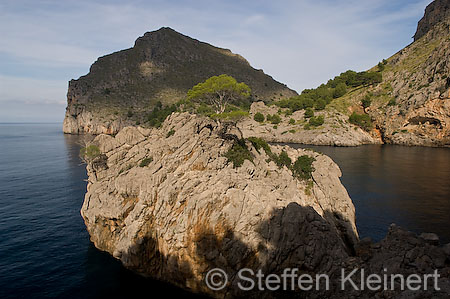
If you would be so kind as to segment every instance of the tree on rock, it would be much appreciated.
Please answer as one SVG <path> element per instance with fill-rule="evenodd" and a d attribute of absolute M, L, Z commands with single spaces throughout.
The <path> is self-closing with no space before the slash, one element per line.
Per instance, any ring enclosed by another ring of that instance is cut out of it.
<path fill-rule="evenodd" d="M 223 74 L 223 75 L 211 77 L 204 82 L 198 84 L 188 91 L 187 96 L 189 100 L 201 100 L 209 102 L 214 108 L 216 113 L 224 113 L 227 105 L 233 101 L 247 99 L 250 95 L 251 89 L 244 83 L 238 83 L 233 77 Z"/>

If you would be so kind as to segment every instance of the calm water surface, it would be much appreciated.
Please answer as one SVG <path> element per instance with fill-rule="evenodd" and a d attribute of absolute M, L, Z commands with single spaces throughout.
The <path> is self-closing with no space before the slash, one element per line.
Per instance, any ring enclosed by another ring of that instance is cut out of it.
<path fill-rule="evenodd" d="M 79 211 L 81 207 L 86 189 L 86 172 L 78 157 L 79 149 L 76 136 L 64 136 L 61 131 L 61 124 L 0 124 L 0 298 L 40 298 L 44 297 L 77 298 L 125 298 L 141 296 L 147 294 L 145 298 L 158 298 L 162 292 L 168 296 L 188 296 L 185 292 L 163 283 L 143 278 L 126 270 L 114 259 L 107 254 L 96 250 L 90 241 Z"/>
<path fill-rule="evenodd" d="M 450 242 L 450 149 L 444 148 L 411 147 L 388 145 L 370 145 L 348 148 L 324 146 L 308 146 L 302 145 L 301 148 L 312 148 L 329 156 L 339 165 L 343 174 L 341 180 L 353 201 L 356 209 L 357 225 L 360 237 L 368 236 L 375 240 L 379 240 L 384 237 L 390 224 L 394 223 L 416 233 L 429 232 L 437 233 L 443 243 Z M 299 145 L 290 145 L 294 147 L 299 147 Z"/>
<path fill-rule="evenodd" d="M 76 136 L 66 136 L 61 133 L 61 124 L 0 124 L 0 298 L 33 298 L 52 297 L 75 298 L 124 298 L 140 296 L 159 298 L 162 292 L 168 296 L 187 296 L 187 294 L 169 285 L 140 277 L 126 270 L 115 260 L 108 255 L 97 250 L 92 245 L 79 212 L 86 189 L 86 172 L 78 157 L 79 149 Z M 389 146 L 365 146 L 356 148 L 344 148 L 322 147 L 318 149 L 331 156 L 341 167 L 343 174 L 342 180 L 354 202 L 357 210 L 358 226 L 361 236 L 370 236 L 377 240 L 383 236 L 389 224 L 394 222 L 416 232 L 428 231 L 437 232 L 445 241 L 450 241 L 449 227 L 450 221 L 450 153 L 449 149 L 413 148 Z"/>

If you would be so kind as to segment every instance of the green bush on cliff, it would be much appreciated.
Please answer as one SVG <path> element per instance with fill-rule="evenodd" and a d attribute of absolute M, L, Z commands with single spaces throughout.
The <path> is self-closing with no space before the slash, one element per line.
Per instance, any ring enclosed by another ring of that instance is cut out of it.
<path fill-rule="evenodd" d="M 372 100 L 369 94 L 367 95 L 362 99 L 361 103 L 363 107 L 363 108 L 367 108 L 371 105 L 372 101 Z"/>
<path fill-rule="evenodd" d="M 177 107 L 178 106 L 174 105 L 163 107 L 161 103 L 162 102 L 158 102 L 154 108 L 151 113 L 148 114 L 147 119 L 148 124 L 153 127 L 159 128 L 167 117 L 174 112 L 177 111 Z"/>
<path fill-rule="evenodd" d="M 234 168 L 241 167 L 245 160 L 248 160 L 252 162 L 253 162 L 253 157 L 251 153 L 247 147 L 244 139 L 240 139 L 240 140 L 234 142 L 230 149 L 223 155 L 228 159 L 228 162 L 232 162 Z"/>
<path fill-rule="evenodd" d="M 283 150 L 278 156 L 275 161 L 279 168 L 280 167 L 286 166 L 288 168 L 290 168 L 292 163 L 292 161 L 289 157 L 287 153 Z"/>
<path fill-rule="evenodd" d="M 298 157 L 294 164 L 293 163 L 292 169 L 293 175 L 298 178 L 305 180 L 308 180 L 312 178 L 312 173 L 315 169 L 312 165 L 316 158 L 305 155 L 301 155 L 303 156 Z"/>
<path fill-rule="evenodd" d="M 171 131 L 170 129 L 166 135 L 166 138 L 168 138 L 176 133 L 175 132 L 175 131 L 172 127 Z"/>
<path fill-rule="evenodd" d="M 261 123 L 264 122 L 265 118 L 263 114 L 259 112 L 257 112 L 254 116 L 254 120 Z"/>
<path fill-rule="evenodd" d="M 371 130 L 373 126 L 372 123 L 370 116 L 366 114 L 358 114 L 354 112 L 353 112 L 351 116 L 349 118 L 349 122 L 360 127 L 364 130 L 369 131 Z"/>
<path fill-rule="evenodd" d="M 314 117 L 314 116 L 310 118 L 308 124 L 313 127 L 317 127 L 322 125 L 324 122 L 324 117 L 325 116 L 322 115 L 318 116 Z"/>
<path fill-rule="evenodd" d="M 101 153 L 99 148 L 95 145 L 90 145 L 86 147 L 80 149 L 80 157 L 85 161 L 90 161 L 94 159 L 100 155 Z"/>
<path fill-rule="evenodd" d="M 153 157 L 147 157 L 149 158 L 145 158 L 140 162 L 139 167 L 145 167 L 149 165 L 153 160 Z"/>
<path fill-rule="evenodd" d="M 279 115 L 277 114 L 275 114 L 271 116 L 270 121 L 273 124 L 279 124 L 281 121 L 281 119 Z"/>
<path fill-rule="evenodd" d="M 307 108 L 305 111 L 304 117 L 306 118 L 304 119 L 309 118 L 310 118 L 314 116 L 314 110 L 311 108 Z"/>
<path fill-rule="evenodd" d="M 260 152 L 261 147 L 270 158 L 273 154 L 272 153 L 269 145 L 264 139 L 256 137 L 249 137 L 248 139 L 252 144 L 258 153 L 260 153 Z"/>

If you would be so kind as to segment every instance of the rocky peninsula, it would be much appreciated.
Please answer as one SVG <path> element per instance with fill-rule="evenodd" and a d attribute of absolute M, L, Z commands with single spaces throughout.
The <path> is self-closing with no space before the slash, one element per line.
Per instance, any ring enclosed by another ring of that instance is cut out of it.
<path fill-rule="evenodd" d="M 308 150 L 296 150 L 289 147 L 271 146 L 269 151 L 248 139 L 243 142 L 251 155 L 237 167 L 227 158 L 227 154 L 243 136 L 237 128 L 219 124 L 211 119 L 186 113 L 173 113 L 163 124 L 162 129 L 147 129 L 139 127 L 125 127 L 114 137 L 102 134 L 96 137 L 92 144 L 100 150 L 88 160 L 88 189 L 81 212 L 92 241 L 96 247 L 109 253 L 122 262 L 124 266 L 144 275 L 166 281 L 194 292 L 203 293 L 218 298 L 239 296 L 260 297 L 275 297 L 286 294 L 277 292 L 243 291 L 238 288 L 238 270 L 244 268 L 263 271 L 267 273 L 281 273 L 286 268 L 298 268 L 304 274 L 324 273 L 330 276 L 331 289 L 294 293 L 309 298 L 319 297 L 342 298 L 343 292 L 338 289 L 341 269 L 363 268 L 370 273 L 381 273 L 385 267 L 392 273 L 431 273 L 437 268 L 441 276 L 439 283 L 441 290 L 416 292 L 416 296 L 431 295 L 441 296 L 450 294 L 449 276 L 450 272 L 450 245 L 438 246 L 438 239 L 425 235 L 420 238 L 393 225 L 384 241 L 374 244 L 367 240 L 359 241 L 355 223 L 355 209 L 339 178 L 341 174 L 338 166 L 327 156 Z M 302 156 L 313 158 L 311 179 L 295 177 L 293 169 L 276 163 L 269 158 L 283 152 L 293 161 Z M 229 280 L 225 288 L 219 291 L 210 290 L 205 283 L 205 273 L 214 268 L 221 268 L 228 274 Z M 409 298 L 409 292 L 391 291 L 350 290 L 352 296 L 364 298 Z"/>

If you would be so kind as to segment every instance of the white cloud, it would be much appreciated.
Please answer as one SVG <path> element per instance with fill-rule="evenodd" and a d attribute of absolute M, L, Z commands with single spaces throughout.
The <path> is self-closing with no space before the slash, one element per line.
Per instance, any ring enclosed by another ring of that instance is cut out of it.
<path fill-rule="evenodd" d="M 227 48 L 247 58 L 254 67 L 261 68 L 276 79 L 299 91 L 316 86 L 347 69 L 363 70 L 369 68 L 382 59 L 392 55 L 410 42 L 417 22 L 430 0 L 402 1 L 394 2 L 387 0 L 351 0 L 329 1 L 319 0 L 251 1 L 229 2 L 209 0 L 195 1 L 129 1 L 125 2 L 107 1 L 50 1 L 17 0 L 0 4 L 0 56 L 11 57 L 25 65 L 39 65 L 48 70 L 57 67 L 66 69 L 65 78 L 76 78 L 84 74 L 78 73 L 82 67 L 87 71 L 89 66 L 97 57 L 132 46 L 136 38 L 145 32 L 168 26 L 194 38 Z M 65 98 L 67 84 L 66 80 L 52 81 L 41 78 L 29 79 L 29 74 L 23 73 L 23 79 L 13 78 L 9 69 L 0 69 L 0 99 L 62 102 Z"/>

